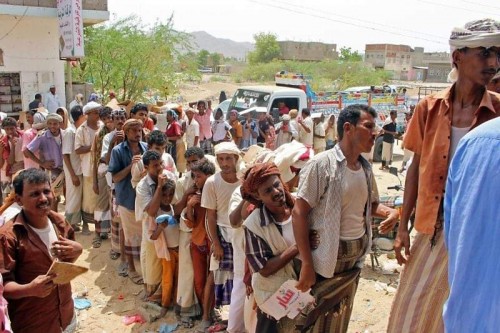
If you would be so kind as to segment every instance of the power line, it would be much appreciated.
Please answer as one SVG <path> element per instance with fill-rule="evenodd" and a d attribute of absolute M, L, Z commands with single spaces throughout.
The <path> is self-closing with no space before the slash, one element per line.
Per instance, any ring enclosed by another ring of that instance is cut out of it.
<path fill-rule="evenodd" d="M 481 6 L 488 7 L 500 10 L 500 7 L 495 6 L 487 4 L 479 3 L 473 1 L 469 1 L 461 0 L 461 2 L 472 4 L 476 6 Z"/>
<path fill-rule="evenodd" d="M 330 12 L 324 11 L 326 10 L 321 9 L 322 13 L 347 19 L 381 26 L 399 30 L 399 31 L 403 30 L 420 35 L 426 35 L 431 37 L 447 39 L 448 38 L 444 36 L 440 36 L 433 34 L 426 33 L 419 31 L 412 30 L 404 28 L 398 26 L 394 26 L 376 22 L 375 21 L 361 20 L 357 18 Z M 320 10 L 310 7 L 303 6 L 285 2 L 285 1 L 274 0 L 274 2 L 279 2 L 285 5 L 313 11 L 318 13 Z"/>
<path fill-rule="evenodd" d="M 8 32 L 1 37 L 0 36 L 0 41 L 7 37 L 17 26 L 25 16 L 29 8 L 27 5 L 26 8 L 23 14 L 19 19 Z"/>
<path fill-rule="evenodd" d="M 395 35 L 417 39 L 426 41 L 438 44 L 447 45 L 449 44 L 441 41 L 420 37 L 399 33 L 395 31 L 386 30 L 358 24 L 337 19 L 333 19 L 325 16 L 313 13 L 304 13 L 303 11 L 299 11 L 292 8 L 283 7 L 278 5 L 275 5 L 271 3 L 264 3 L 254 0 L 249 0 L 247 1 L 266 6 L 271 7 L 295 13 L 302 15 L 305 15 L 323 19 L 326 20 L 365 29 L 383 32 Z"/>
<path fill-rule="evenodd" d="M 417 1 L 428 4 L 440 6 L 454 9 L 466 11 L 470 12 L 474 12 L 489 15 L 493 15 L 491 14 L 493 13 L 489 12 L 480 11 L 468 8 L 460 7 L 455 6 L 441 3 L 431 1 L 421 0 L 417 0 Z"/>

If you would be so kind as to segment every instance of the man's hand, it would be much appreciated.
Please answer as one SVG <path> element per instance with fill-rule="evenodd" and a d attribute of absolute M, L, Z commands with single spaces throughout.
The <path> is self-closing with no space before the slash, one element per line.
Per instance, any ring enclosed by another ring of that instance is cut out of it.
<path fill-rule="evenodd" d="M 187 206 L 191 207 L 191 208 L 197 205 L 197 204 L 201 204 L 201 194 L 198 194 L 191 196 L 187 203 Z"/>
<path fill-rule="evenodd" d="M 392 231 L 394 227 L 397 223 L 399 219 L 399 214 L 398 210 L 390 208 L 389 213 L 386 219 L 379 224 L 378 231 L 382 234 L 386 234 L 391 231 Z"/>
<path fill-rule="evenodd" d="M 157 188 L 161 189 L 166 183 L 168 180 L 168 176 L 164 174 L 160 174 L 158 177 L 158 186 Z"/>
<path fill-rule="evenodd" d="M 116 132 L 113 138 L 113 142 L 115 145 L 124 141 L 125 136 L 124 135 L 124 131 L 122 130 L 120 131 L 116 131 Z"/>
<path fill-rule="evenodd" d="M 139 162 L 142 158 L 142 156 L 140 155 L 134 155 L 132 158 L 132 164 L 135 164 Z"/>
<path fill-rule="evenodd" d="M 13 137 L 9 137 L 9 142 L 14 146 L 16 145 L 19 139 L 18 137 L 12 136 Z"/>
<path fill-rule="evenodd" d="M 219 261 L 221 261 L 223 258 L 223 250 L 222 246 L 218 243 L 213 243 L 213 254 L 215 259 Z"/>
<path fill-rule="evenodd" d="M 408 230 L 405 228 L 400 227 L 398 230 L 394 245 L 394 249 L 396 257 L 398 264 L 402 265 L 407 263 L 408 260 L 410 255 L 410 240 Z M 401 252 L 402 252 L 403 247 L 405 250 L 405 256 L 403 256 Z"/>
<path fill-rule="evenodd" d="M 52 170 L 55 166 L 55 162 L 52 160 L 47 160 L 49 161 L 45 161 L 41 163 L 41 165 L 44 169 L 48 170 Z"/>
<path fill-rule="evenodd" d="M 76 187 L 80 186 L 80 181 L 79 177 L 75 175 L 76 176 L 73 176 L 71 177 L 73 185 Z"/>
<path fill-rule="evenodd" d="M 311 249 L 313 250 L 317 249 L 320 243 L 320 236 L 316 230 L 312 230 L 312 228 L 309 232 L 309 240 Z"/>
<path fill-rule="evenodd" d="M 82 251 L 82 246 L 78 242 L 67 239 L 59 235 L 58 237 L 58 241 L 53 242 L 51 248 L 51 252 L 53 256 L 61 261 L 73 261 L 77 259 L 81 255 Z"/>
<path fill-rule="evenodd" d="M 29 288 L 29 292 L 30 296 L 34 297 L 43 298 L 47 297 L 52 291 L 56 287 L 52 282 L 55 276 L 51 275 L 39 275 L 33 280 L 28 284 Z"/>
<path fill-rule="evenodd" d="M 299 280 L 296 286 L 296 288 L 303 292 L 306 292 L 315 284 L 316 280 L 316 274 L 315 272 L 312 264 L 305 264 L 303 263 L 300 271 L 300 275 Z"/>

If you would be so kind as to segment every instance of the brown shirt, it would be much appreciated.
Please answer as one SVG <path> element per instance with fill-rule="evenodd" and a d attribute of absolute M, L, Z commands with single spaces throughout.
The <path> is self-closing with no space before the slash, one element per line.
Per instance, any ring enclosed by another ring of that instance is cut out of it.
<path fill-rule="evenodd" d="M 415 228 L 419 232 L 430 235 L 434 234 L 434 229 L 441 201 L 444 195 L 448 166 L 451 139 L 452 103 L 451 92 L 454 86 L 427 97 L 418 103 L 404 139 L 404 147 L 420 156 L 418 192 L 416 210 Z M 487 121 L 500 115 L 500 95 L 486 90 L 480 104 L 474 115 L 474 119 L 470 130 Z"/>
<path fill-rule="evenodd" d="M 6 284 L 10 281 L 14 281 L 20 284 L 28 284 L 38 276 L 46 274 L 51 266 L 53 260 L 48 251 L 47 247 L 39 237 L 25 222 L 25 216 L 22 211 L 0 228 L 0 271 Z M 46 298 L 28 297 L 17 299 L 8 299 L 9 303 L 8 308 L 12 323 L 13 332 L 24 333 L 39 332 L 50 333 L 61 332 L 61 328 L 66 328 L 71 322 L 73 315 L 73 301 L 71 295 L 71 284 L 57 285 Z M 51 211 L 49 217 L 55 228 L 56 233 L 74 241 L 74 231 L 60 214 Z"/>

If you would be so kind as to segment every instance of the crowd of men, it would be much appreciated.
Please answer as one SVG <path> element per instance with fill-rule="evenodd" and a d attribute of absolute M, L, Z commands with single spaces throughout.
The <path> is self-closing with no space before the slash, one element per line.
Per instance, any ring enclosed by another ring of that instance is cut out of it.
<path fill-rule="evenodd" d="M 488 198 L 499 186 L 498 158 L 500 95 L 486 89 L 500 69 L 500 22 L 480 19 L 453 30 L 451 40 L 454 84 L 448 89 L 423 99 L 417 106 L 404 140 L 405 149 L 414 153 L 407 174 L 402 216 L 379 202 L 377 186 L 370 162 L 361 155 L 371 152 L 377 132 L 375 110 L 366 105 L 350 105 L 324 123 L 321 115 L 311 117 L 308 108 L 298 112 L 280 104 L 281 126 L 274 127 L 273 119 L 264 113 L 241 120 L 235 110 L 225 122 L 222 110 L 212 111 L 205 101 L 166 111 L 166 129 L 159 131 L 147 105 L 138 102 L 129 112 L 113 103 L 104 106 L 93 99 L 83 106 L 79 95 L 68 112 L 64 107 L 44 108 L 42 100 L 27 115 L 28 128 L 21 131 L 15 118 L 3 118 L 0 146 L 1 182 L 4 193 L 0 224 L 0 332 L 74 332 L 77 325 L 69 283 L 59 285 L 48 271 L 54 260 L 74 263 L 84 249 L 75 239 L 75 231 L 90 235 L 92 224 L 94 249 L 110 238 L 109 260 L 118 260 L 116 274 L 144 287 L 143 300 L 161 305 L 163 313 L 173 308 L 181 325 L 199 332 L 347 332 L 364 256 L 371 251 L 372 215 L 384 219 L 379 228 L 385 232 L 399 224 L 395 248 L 398 262 L 405 265 L 389 318 L 388 332 L 494 332 L 500 322 L 496 305 L 500 296 L 495 285 L 500 270 L 494 268 L 478 275 L 483 267 L 476 259 L 475 247 L 495 260 L 498 207 Z M 316 301 L 293 318 L 277 316 L 266 304 L 287 280 L 296 280 L 295 289 L 313 294 Z M 384 127 L 384 150 L 393 143 L 393 116 Z M 416 210 L 415 235 L 411 248 L 407 221 Z M 217 309 L 229 304 L 229 320 L 222 321 Z M 56 211 L 61 198 L 65 200 L 64 216 Z M 393 158 L 385 152 L 383 169 Z"/>

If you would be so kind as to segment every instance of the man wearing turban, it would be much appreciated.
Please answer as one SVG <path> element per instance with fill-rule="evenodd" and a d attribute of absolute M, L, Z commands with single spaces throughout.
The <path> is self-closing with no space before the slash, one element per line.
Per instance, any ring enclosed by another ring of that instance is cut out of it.
<path fill-rule="evenodd" d="M 442 316 L 444 303 L 448 296 L 448 258 L 443 235 L 443 201 L 449 163 L 453 157 L 459 141 L 470 130 L 485 122 L 498 116 L 500 111 L 500 100 L 498 94 L 487 91 L 486 86 L 496 74 L 500 66 L 499 60 L 500 44 L 500 22 L 489 19 L 471 21 L 463 27 L 453 29 L 449 42 L 451 50 L 452 70 L 448 78 L 454 82 L 451 87 L 421 100 L 415 108 L 415 112 L 404 139 L 404 147 L 415 153 L 413 161 L 407 172 L 403 210 L 395 245 L 396 256 L 399 263 L 405 265 L 401 275 L 400 283 L 393 303 L 389 320 L 388 332 L 443 332 L 444 328 Z M 416 209 L 415 226 L 417 233 L 411 248 L 407 221 Z"/>

